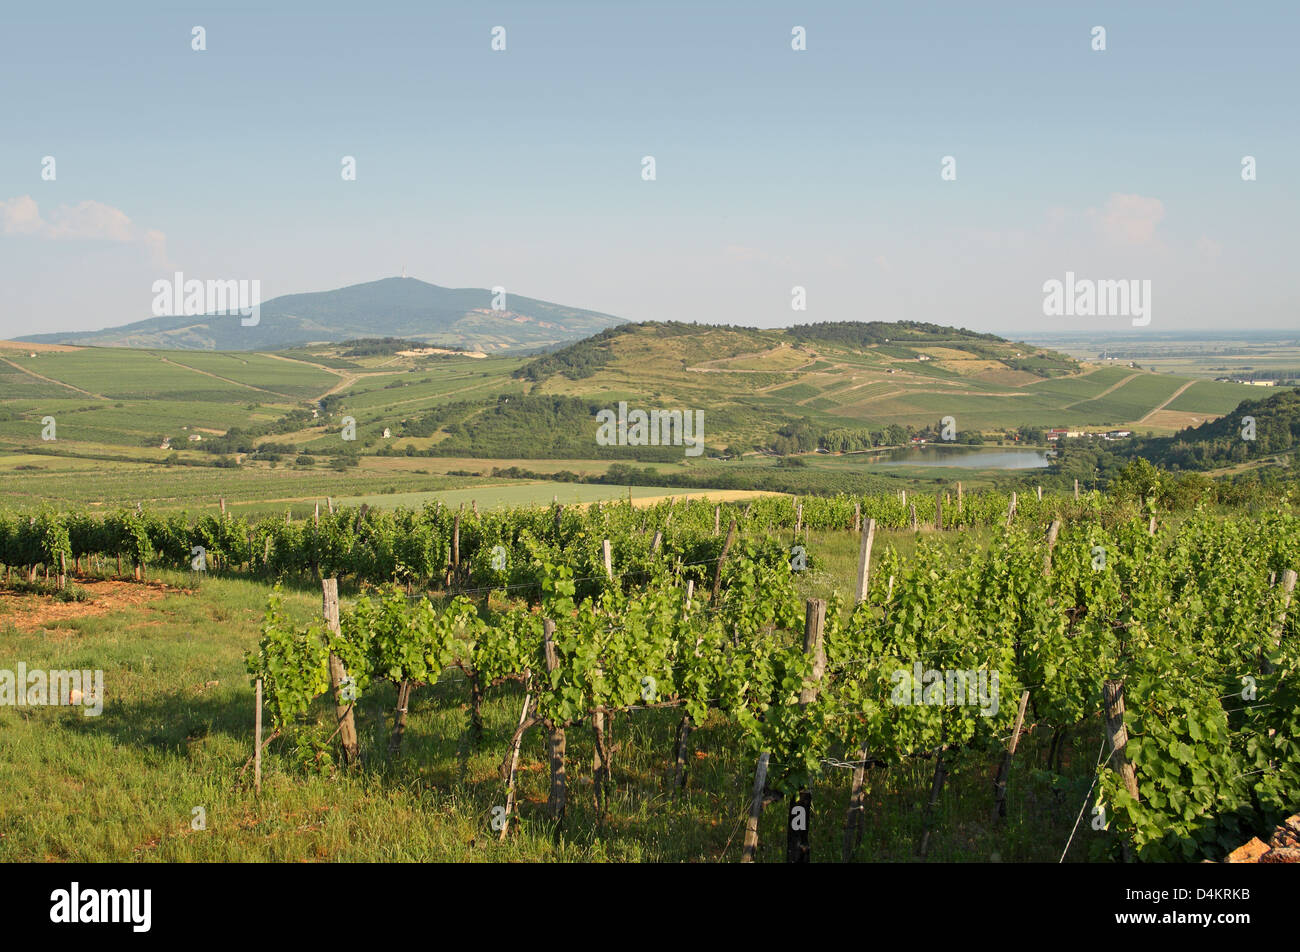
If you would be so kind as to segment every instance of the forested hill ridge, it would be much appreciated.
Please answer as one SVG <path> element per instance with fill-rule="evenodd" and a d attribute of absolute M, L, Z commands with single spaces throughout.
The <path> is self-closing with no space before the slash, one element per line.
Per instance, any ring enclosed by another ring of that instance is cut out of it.
<path fill-rule="evenodd" d="M 1293 454 L 1300 443 L 1300 390 L 1286 389 L 1259 400 L 1244 401 L 1231 412 L 1217 419 L 1183 430 L 1172 436 L 1141 440 L 1132 447 L 1131 455 L 1139 455 L 1165 468 L 1191 470 L 1207 470 L 1264 458 Z"/>
<path fill-rule="evenodd" d="M 551 303 L 511 293 L 497 295 L 485 288 L 446 288 L 415 279 L 395 277 L 319 292 L 285 295 L 263 302 L 257 324 L 244 327 L 239 316 L 205 315 L 155 317 L 104 330 L 30 335 L 19 340 L 38 343 L 185 350 L 264 351 L 295 347 L 315 342 L 337 342 L 357 338 L 398 337 L 431 345 L 490 352 L 532 350 L 582 338 L 623 320 L 598 312 Z"/>
<path fill-rule="evenodd" d="M 881 367 L 899 362 L 933 363 L 928 370 L 933 377 L 975 375 L 998 370 L 1021 371 L 1041 378 L 1077 372 L 1081 366 L 1073 358 L 1045 349 L 1008 341 L 996 335 L 922 322 L 821 322 L 769 330 L 728 325 L 700 325 L 669 321 L 619 325 L 535 359 L 515 372 L 515 376 L 538 382 L 556 373 L 578 381 L 592 376 L 601 368 L 617 360 L 620 339 L 633 334 L 646 339 L 694 338 L 720 350 L 696 353 L 703 359 L 728 360 L 729 364 L 714 369 L 789 370 L 788 360 L 759 360 L 782 348 L 808 357 L 807 368 L 812 369 L 821 350 L 863 358 Z M 751 368 L 735 365 L 745 352 L 758 363 Z"/>

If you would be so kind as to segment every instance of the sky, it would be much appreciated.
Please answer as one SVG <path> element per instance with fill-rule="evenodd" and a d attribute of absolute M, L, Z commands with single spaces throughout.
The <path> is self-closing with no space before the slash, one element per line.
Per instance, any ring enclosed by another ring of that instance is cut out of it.
<path fill-rule="evenodd" d="M 1300 4 L 1289 2 L 738 2 L 314 2 L 6 4 L 0 16 L 0 336 L 103 328 L 151 317 L 152 283 L 181 271 L 187 278 L 260 280 L 262 300 L 407 274 L 446 287 L 487 287 L 638 320 L 675 320 L 771 327 L 825 320 L 919 320 L 1012 334 L 1130 330 L 1126 316 L 1044 314 L 1045 282 L 1066 278 L 1150 281 L 1150 333 L 1300 328 L 1294 261 L 1300 204 L 1300 133 L 1294 98 L 1300 79 Z M 356 180 L 343 179 L 344 156 L 355 158 Z M 1255 158 L 1255 180 L 1243 180 L 1244 156 Z M 643 177 L 643 157 L 654 156 L 655 179 Z M 496 27 L 504 27 L 505 50 L 491 48 Z M 795 27 L 803 27 L 806 49 L 793 50 Z M 1094 50 L 1096 26 L 1105 28 L 1105 50 Z"/>

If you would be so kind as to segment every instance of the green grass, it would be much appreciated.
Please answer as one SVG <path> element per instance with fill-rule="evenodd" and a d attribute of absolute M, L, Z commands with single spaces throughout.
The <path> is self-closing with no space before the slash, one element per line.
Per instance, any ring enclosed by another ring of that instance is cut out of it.
<path fill-rule="evenodd" d="M 337 501 L 347 505 L 367 504 L 384 508 L 417 508 L 431 502 L 439 501 L 450 507 L 477 502 L 480 508 L 508 508 L 550 504 L 555 497 L 563 504 L 578 504 L 615 499 L 622 500 L 628 497 L 628 487 L 549 481 L 539 481 L 477 486 L 473 488 L 440 491 L 340 497 Z M 632 494 L 634 500 L 674 495 L 683 496 L 692 492 L 687 488 L 633 487 Z M 697 495 L 707 491 L 695 490 Z"/>
<path fill-rule="evenodd" d="M 1200 381 L 1195 383 L 1171 402 L 1167 408 L 1169 410 L 1220 415 L 1230 412 L 1244 400 L 1258 400 L 1277 392 L 1275 388 L 1254 387 L 1250 385 L 1215 383 L 1211 381 Z"/>
<path fill-rule="evenodd" d="M 251 772 L 239 775 L 251 752 L 253 698 L 241 655 L 255 644 L 268 589 L 247 579 L 206 578 L 197 590 L 175 589 L 128 609 L 19 629 L 12 625 L 17 610 L 30 610 L 39 596 L 0 594 L 0 667 L 103 669 L 107 698 L 102 717 L 84 717 L 73 708 L 0 708 L 0 861 L 487 861 L 732 862 L 738 860 L 753 766 L 732 726 L 717 717 L 695 731 L 688 792 L 676 803 L 669 790 L 676 711 L 647 711 L 616 716 L 612 728 L 614 783 L 610 818 L 598 825 L 591 800 L 589 731 L 569 729 L 569 812 L 564 836 L 555 838 L 545 812 L 548 781 L 543 733 L 533 729 L 524 739 L 519 777 L 521 826 L 502 844 L 490 826 L 493 808 L 505 802 L 498 769 L 523 703 L 518 685 L 490 690 L 483 711 L 486 731 L 482 747 L 470 751 L 466 742 L 468 689 L 453 672 L 415 692 L 402 755 L 390 761 L 376 708 L 363 702 L 358 724 L 365 767 L 352 773 L 333 771 L 311 755 L 275 740 L 265 756 L 261 797 L 251 790 Z M 932 841 L 931 861 L 1055 861 L 1064 846 L 1090 776 L 1096 738 L 1087 732 L 1069 743 L 1063 778 L 1040 772 L 1047 739 L 1031 735 L 1021 748 L 1009 784 L 1010 822 L 1001 830 L 989 823 L 991 762 L 959 763 L 943 796 Z M 920 762 L 869 774 L 867 831 L 858 858 L 910 862 L 932 765 Z M 831 769 L 815 786 L 812 835 L 814 861 L 838 861 L 849 771 Z M 828 533 L 808 540 L 815 561 L 804 583 L 810 595 L 846 589 L 856 562 L 856 538 Z M 763 816 L 759 859 L 779 863 L 784 853 L 784 807 L 774 803 Z M 286 608 L 300 624 L 319 612 L 319 594 L 306 584 L 286 589 Z M 895 544 L 906 557 L 915 547 L 912 533 L 883 533 L 877 545 Z M 1086 830 L 1071 849 L 1071 860 L 1087 858 Z M 374 696 L 390 716 L 394 693 L 387 687 Z M 206 812 L 206 830 L 190 829 L 196 806 Z M 313 714 L 323 726 L 333 716 L 323 704 Z M 173 586 L 186 581 L 177 574 L 162 579 Z"/>

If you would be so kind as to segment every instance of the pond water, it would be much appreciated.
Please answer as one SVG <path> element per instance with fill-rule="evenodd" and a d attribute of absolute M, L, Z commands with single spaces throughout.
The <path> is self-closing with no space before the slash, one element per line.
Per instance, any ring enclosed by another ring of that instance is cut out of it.
<path fill-rule="evenodd" d="M 928 445 L 893 449 L 867 455 L 869 466 L 909 466 L 1012 470 L 1046 468 L 1049 463 L 1045 451 L 1030 448 L 948 446 Z"/>

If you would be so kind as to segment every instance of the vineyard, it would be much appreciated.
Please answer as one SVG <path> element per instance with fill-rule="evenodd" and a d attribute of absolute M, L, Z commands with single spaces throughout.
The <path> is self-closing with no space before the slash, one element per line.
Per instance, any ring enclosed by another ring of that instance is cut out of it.
<path fill-rule="evenodd" d="M 318 506 L 312 519 L 295 522 L 289 516 L 251 521 L 222 511 L 192 518 L 185 512 L 158 514 L 141 508 L 102 514 L 44 508 L 30 512 L 0 511 L 0 563 L 34 579 L 39 568 L 47 577 L 114 559 L 120 576 L 124 561 L 140 579 L 151 567 L 244 574 L 262 579 L 335 577 L 346 583 L 460 586 L 512 589 L 540 585 L 529 554 L 538 544 L 560 553 L 579 579 L 579 595 L 595 594 L 602 567 L 601 542 L 610 537 L 624 579 L 646 578 L 664 564 L 708 562 L 721 552 L 721 532 L 734 520 L 741 535 L 860 529 L 868 518 L 882 529 L 920 528 L 973 529 L 1046 519 L 1119 518 L 1113 501 L 1093 492 L 1078 497 L 989 492 L 963 494 L 959 491 L 933 495 L 883 494 L 795 499 L 784 496 L 763 497 L 742 505 L 670 500 L 642 510 L 615 504 L 479 512 L 430 504 L 419 510 Z"/>
<path fill-rule="evenodd" d="M 1297 622 L 1290 603 L 1300 556 L 1300 523 L 1287 500 L 1246 517 L 1205 510 L 1172 515 L 1105 497 L 952 492 L 920 497 L 764 498 L 735 506 L 683 501 L 638 510 L 626 504 L 497 512 L 324 510 L 306 521 L 114 514 L 7 513 L 0 518 L 0 559 L 34 579 L 38 565 L 61 575 L 125 558 L 137 576 L 161 569 L 277 582 L 246 668 L 260 698 L 251 769 L 259 784 L 265 755 L 290 774 L 382 771 L 401 757 L 410 712 L 418 694 L 462 684 L 468 701 L 456 745 L 478 751 L 490 743 L 482 712 L 490 701 L 509 700 L 518 720 L 498 745 L 500 797 L 482 826 L 495 841 L 527 828 L 558 838 L 576 836 L 573 806 L 579 773 L 598 830 L 618 822 L 621 735 L 661 752 L 662 804 L 678 803 L 691 788 L 695 746 L 712 735 L 726 738 L 746 772 L 731 779 L 747 798 L 735 830 L 741 861 L 760 857 L 762 813 L 778 803 L 791 862 L 832 849 L 836 858 L 871 860 L 861 843 L 874 820 L 872 792 L 922 768 L 915 855 L 927 855 L 946 790 L 956 781 L 986 788 L 988 824 L 1008 823 L 1008 789 L 1030 739 L 1050 775 L 1076 743 L 1088 753 L 1082 772 L 1091 777 L 1073 825 L 1090 831 L 1084 859 L 1214 860 L 1295 809 L 1300 783 Z M 850 534 L 858 555 L 854 586 L 808 598 L 810 577 L 826 574 L 820 539 Z M 283 609 L 284 593 L 313 587 L 325 595 L 320 621 L 303 627 Z M 544 738 L 545 802 L 523 796 L 529 737 Z M 575 765 L 574 737 L 590 745 L 590 767 Z"/>

